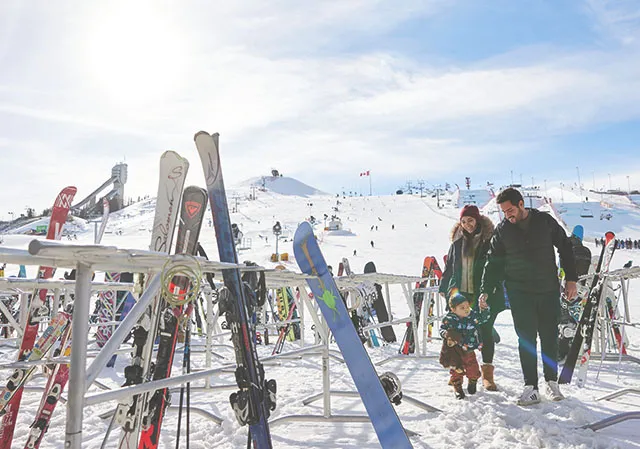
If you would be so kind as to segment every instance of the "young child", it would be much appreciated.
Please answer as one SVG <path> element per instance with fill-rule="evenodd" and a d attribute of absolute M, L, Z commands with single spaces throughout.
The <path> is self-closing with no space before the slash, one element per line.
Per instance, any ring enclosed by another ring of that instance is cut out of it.
<path fill-rule="evenodd" d="M 479 303 L 480 312 L 471 309 L 470 300 L 460 294 L 453 294 L 449 301 L 450 310 L 441 321 L 440 334 L 443 339 L 443 344 L 440 356 L 440 362 L 445 368 L 449 368 L 451 376 L 450 383 L 454 388 L 456 399 L 463 399 L 465 395 L 462 386 L 464 375 L 468 378 L 467 390 L 469 394 L 475 394 L 477 389 L 477 382 L 481 375 L 474 349 L 482 348 L 478 327 L 488 321 L 490 317 L 489 308 L 485 300 Z"/>

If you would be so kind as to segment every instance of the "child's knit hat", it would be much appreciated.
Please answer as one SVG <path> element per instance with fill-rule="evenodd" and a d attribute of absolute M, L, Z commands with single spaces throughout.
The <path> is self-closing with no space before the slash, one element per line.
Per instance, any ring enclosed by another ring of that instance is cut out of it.
<path fill-rule="evenodd" d="M 451 309 L 452 309 L 464 302 L 469 302 L 469 299 L 467 298 L 463 295 L 459 293 L 456 293 L 450 298 L 449 303 Z"/>

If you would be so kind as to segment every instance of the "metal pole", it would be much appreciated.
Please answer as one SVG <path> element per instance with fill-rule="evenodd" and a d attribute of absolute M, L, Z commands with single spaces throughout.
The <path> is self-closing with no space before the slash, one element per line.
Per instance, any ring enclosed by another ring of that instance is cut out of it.
<path fill-rule="evenodd" d="M 298 296 L 296 299 L 296 295 L 294 292 L 294 301 L 299 312 L 300 324 L 300 334 L 301 346 L 304 347 L 305 345 L 305 334 L 304 330 L 305 326 L 304 327 L 305 319 L 305 307 L 303 303 L 302 298 L 303 291 L 298 288 Z M 310 312 L 313 313 L 313 311 Z"/>
<path fill-rule="evenodd" d="M 213 309 L 212 292 L 204 295 L 207 301 L 206 322 L 206 332 L 205 350 L 206 348 L 205 357 L 205 365 L 206 369 L 210 369 L 212 361 L 211 351 L 212 341 L 212 335 L 214 331 L 213 327 Z M 205 387 L 208 388 L 211 386 L 209 376 L 205 380 Z"/>
<path fill-rule="evenodd" d="M 582 188 L 580 176 L 579 168 L 577 165 L 576 167 L 578 178 L 578 184 L 581 200 L 582 202 Z"/>
<path fill-rule="evenodd" d="M 325 338 L 325 346 L 322 353 L 322 361 L 323 383 L 323 415 L 326 419 L 331 416 L 330 381 L 329 354 L 328 338 Z"/>
<path fill-rule="evenodd" d="M 60 300 L 60 288 L 56 288 L 55 290 L 54 288 L 54 296 L 52 306 L 51 314 L 52 318 L 59 310 Z"/>
<path fill-rule="evenodd" d="M 86 351 L 89 331 L 89 319 L 92 266 L 82 263 L 77 263 L 77 270 L 72 333 L 71 357 L 68 382 L 70 386 L 68 393 L 65 449 L 82 449 L 82 430 L 84 399 L 86 378 L 86 363 L 87 355 Z"/>
<path fill-rule="evenodd" d="M 390 295 L 389 284 L 387 281 L 385 284 L 386 302 L 388 313 L 391 321 L 393 318 L 393 316 L 391 310 L 391 306 Z"/>
<path fill-rule="evenodd" d="M 28 293 L 24 292 L 20 292 L 20 311 L 19 320 L 21 329 L 26 329 L 26 323 L 28 315 L 29 304 L 28 299 Z"/>

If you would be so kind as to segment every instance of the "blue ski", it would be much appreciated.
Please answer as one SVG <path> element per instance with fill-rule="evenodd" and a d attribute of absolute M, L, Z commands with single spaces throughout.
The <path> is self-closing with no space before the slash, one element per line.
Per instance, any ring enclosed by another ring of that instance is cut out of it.
<path fill-rule="evenodd" d="M 223 282 L 229 294 L 220 294 L 219 299 L 220 310 L 224 312 L 232 334 L 237 366 L 235 373 L 239 391 L 231 394 L 230 401 L 238 422 L 242 425 L 248 424 L 250 437 L 255 449 L 271 449 L 272 445 L 268 421 L 270 411 L 275 409 L 275 399 L 276 385 L 275 380 L 266 381 L 262 364 L 259 362 L 254 339 L 255 331 L 251 326 L 250 314 L 245 290 L 243 286 L 239 269 L 223 270 Z M 213 219 L 220 262 L 238 263 L 235 247 L 221 168 L 217 133 L 212 135 L 201 130 L 193 137 L 202 162 Z"/>
<path fill-rule="evenodd" d="M 376 432 L 380 443 L 383 449 L 394 448 L 412 448 L 411 443 L 383 387 L 372 363 L 353 325 L 330 272 L 309 223 L 304 221 L 298 228 L 294 237 L 294 251 L 296 260 L 303 273 L 319 277 L 307 281 L 342 354 Z"/>

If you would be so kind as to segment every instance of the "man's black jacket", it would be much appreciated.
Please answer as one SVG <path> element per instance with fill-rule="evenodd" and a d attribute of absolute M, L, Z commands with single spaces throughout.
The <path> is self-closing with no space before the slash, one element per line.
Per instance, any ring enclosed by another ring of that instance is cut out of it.
<path fill-rule="evenodd" d="M 575 264 L 571 243 L 565 232 L 555 219 L 548 214 L 534 209 L 529 209 L 530 219 L 529 227 L 527 232 L 505 219 L 496 227 L 490 243 L 490 247 L 482 279 L 481 292 L 488 293 L 498 280 L 504 279 L 507 291 L 515 291 L 529 293 L 544 293 L 559 292 L 559 285 L 554 246 L 558 249 L 561 265 L 565 272 L 566 281 L 577 281 Z"/>

